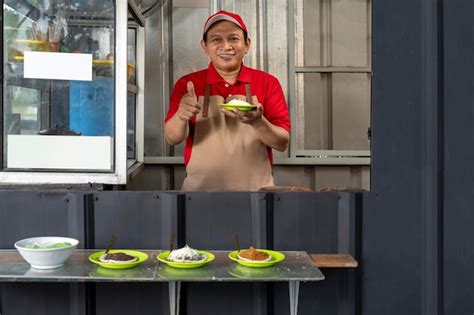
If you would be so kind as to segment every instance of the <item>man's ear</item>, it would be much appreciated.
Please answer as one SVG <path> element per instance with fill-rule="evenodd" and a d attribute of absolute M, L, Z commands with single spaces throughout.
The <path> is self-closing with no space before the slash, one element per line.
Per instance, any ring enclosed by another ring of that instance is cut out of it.
<path fill-rule="evenodd" d="M 202 38 L 201 40 L 201 47 L 203 51 L 207 56 L 208 54 L 208 49 L 206 43 Z"/>
<path fill-rule="evenodd" d="M 250 49 L 251 43 L 251 42 L 250 38 L 247 38 L 246 45 L 247 51 L 245 53 L 247 54 Z"/>

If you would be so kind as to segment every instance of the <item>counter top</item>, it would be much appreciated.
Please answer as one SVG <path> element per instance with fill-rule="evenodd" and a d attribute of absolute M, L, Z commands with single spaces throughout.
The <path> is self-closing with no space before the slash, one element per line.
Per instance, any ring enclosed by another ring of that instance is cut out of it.
<path fill-rule="evenodd" d="M 273 266 L 264 268 L 253 268 L 242 266 L 226 257 L 230 251 L 217 251 L 209 250 L 217 257 L 214 261 L 202 267 L 194 269 L 178 269 L 170 267 L 156 259 L 159 250 L 140 250 L 148 254 L 149 259 L 135 267 L 128 269 L 115 270 L 104 268 L 90 262 L 87 256 L 99 250 L 76 250 L 61 268 L 46 270 L 33 269 L 19 254 L 16 250 L 0 250 L 0 282 L 121 282 L 167 282 L 174 281 L 197 282 L 237 282 L 250 281 L 259 282 L 316 281 L 323 280 L 324 276 L 314 264 L 306 252 L 300 251 L 284 251 L 285 260 Z"/>

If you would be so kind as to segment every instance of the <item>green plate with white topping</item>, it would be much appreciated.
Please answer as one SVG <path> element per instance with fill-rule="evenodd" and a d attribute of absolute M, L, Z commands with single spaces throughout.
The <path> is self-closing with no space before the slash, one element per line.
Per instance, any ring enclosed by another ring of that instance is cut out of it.
<path fill-rule="evenodd" d="M 157 259 L 161 262 L 162 262 L 172 267 L 177 268 L 186 269 L 197 268 L 202 266 L 214 260 L 215 258 L 214 254 L 211 253 L 206 251 L 198 250 L 198 253 L 206 256 L 206 259 L 201 261 L 193 262 L 174 262 L 170 261 L 167 259 L 170 253 L 168 250 L 157 255 Z"/>

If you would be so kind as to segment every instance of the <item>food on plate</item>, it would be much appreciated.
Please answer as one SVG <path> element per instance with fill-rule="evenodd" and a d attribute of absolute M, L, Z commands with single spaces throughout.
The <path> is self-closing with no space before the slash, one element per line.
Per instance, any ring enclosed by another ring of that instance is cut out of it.
<path fill-rule="evenodd" d="M 99 260 L 104 263 L 112 263 L 117 264 L 124 263 L 128 263 L 136 261 L 138 258 L 134 256 L 127 254 L 123 252 L 116 252 L 114 253 L 110 253 L 104 254 L 100 256 Z"/>
<path fill-rule="evenodd" d="M 245 106 L 251 106 L 253 105 L 245 101 L 238 99 L 233 99 L 229 101 L 226 105 L 230 105 Z"/>
<path fill-rule="evenodd" d="M 190 248 L 187 244 L 186 246 L 180 249 L 172 250 L 168 257 L 167 258 L 168 261 L 175 262 L 180 262 L 184 263 L 189 262 L 199 262 L 207 260 L 207 256 L 203 254 L 200 254 L 197 250 Z"/>
<path fill-rule="evenodd" d="M 30 249 L 51 249 L 64 248 L 71 247 L 72 245 L 71 243 L 67 242 L 61 242 L 59 243 L 55 243 L 47 245 L 39 245 L 35 243 L 27 244 L 25 247 L 25 248 Z"/>
<path fill-rule="evenodd" d="M 272 257 L 268 254 L 262 251 L 256 250 L 255 248 L 251 247 L 249 249 L 241 250 L 238 255 L 238 258 L 241 260 L 251 262 L 263 262 L 270 261 Z"/>

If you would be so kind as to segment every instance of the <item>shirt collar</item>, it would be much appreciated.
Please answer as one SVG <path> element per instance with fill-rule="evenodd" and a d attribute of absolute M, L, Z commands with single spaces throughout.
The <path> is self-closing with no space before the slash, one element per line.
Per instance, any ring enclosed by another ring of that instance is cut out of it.
<path fill-rule="evenodd" d="M 207 82 L 209 84 L 213 84 L 221 82 L 225 82 L 225 81 L 218 73 L 211 61 L 208 67 Z M 249 83 L 253 80 L 251 80 L 251 75 L 248 67 L 247 67 L 242 63 L 241 69 L 239 74 L 236 80 L 244 83 Z"/>

